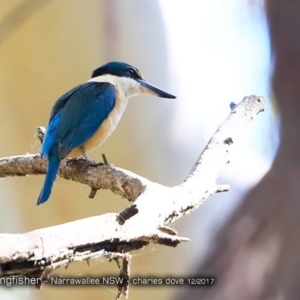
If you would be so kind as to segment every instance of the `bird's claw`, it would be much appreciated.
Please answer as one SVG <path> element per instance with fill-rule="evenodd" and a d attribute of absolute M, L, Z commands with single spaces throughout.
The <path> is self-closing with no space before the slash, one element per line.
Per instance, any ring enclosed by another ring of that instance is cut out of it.
<path fill-rule="evenodd" d="M 71 158 L 66 161 L 67 166 L 70 164 L 68 163 L 72 163 L 78 161 L 86 161 L 86 159 L 82 157 L 77 157 L 79 158 Z"/>
<path fill-rule="evenodd" d="M 89 164 L 85 167 L 95 167 L 102 166 L 105 164 L 101 162 L 98 163 L 94 161 L 91 161 L 90 164 Z"/>

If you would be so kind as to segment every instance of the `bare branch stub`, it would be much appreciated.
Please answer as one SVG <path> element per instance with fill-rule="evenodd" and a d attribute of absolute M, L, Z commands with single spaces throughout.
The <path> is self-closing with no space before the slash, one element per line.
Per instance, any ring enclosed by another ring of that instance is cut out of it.
<path fill-rule="evenodd" d="M 120 225 L 123 225 L 126 221 L 138 213 L 138 209 L 137 209 L 135 204 L 131 205 L 121 212 L 119 214 L 117 219 Z"/>

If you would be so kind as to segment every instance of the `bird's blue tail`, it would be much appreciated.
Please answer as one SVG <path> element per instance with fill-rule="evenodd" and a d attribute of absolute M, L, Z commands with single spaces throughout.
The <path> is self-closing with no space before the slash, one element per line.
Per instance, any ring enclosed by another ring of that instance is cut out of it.
<path fill-rule="evenodd" d="M 48 167 L 45 181 L 42 189 L 37 202 L 37 205 L 39 205 L 47 201 L 51 193 L 52 187 L 58 171 L 60 163 L 60 160 L 58 156 L 49 156 L 48 159 Z"/>

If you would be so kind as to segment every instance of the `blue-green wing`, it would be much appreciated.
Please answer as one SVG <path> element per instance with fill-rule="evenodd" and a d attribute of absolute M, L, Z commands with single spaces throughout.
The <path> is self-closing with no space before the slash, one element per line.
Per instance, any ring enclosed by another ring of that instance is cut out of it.
<path fill-rule="evenodd" d="M 114 86 L 112 84 L 103 82 L 88 82 L 75 88 L 58 99 L 53 108 L 51 113 L 50 120 L 47 130 L 46 139 L 43 145 L 42 152 L 44 156 L 48 156 L 49 151 L 54 151 L 62 158 L 66 157 L 70 151 L 81 146 L 90 138 L 94 135 L 103 122 L 108 116 L 115 106 L 116 98 L 116 94 Z"/>

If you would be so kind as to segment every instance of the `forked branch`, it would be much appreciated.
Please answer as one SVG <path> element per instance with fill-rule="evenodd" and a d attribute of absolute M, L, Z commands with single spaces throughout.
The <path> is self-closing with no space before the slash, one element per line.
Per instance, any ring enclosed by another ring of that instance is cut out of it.
<path fill-rule="evenodd" d="M 229 185 L 218 185 L 216 181 L 221 167 L 229 162 L 229 153 L 231 148 L 257 114 L 264 110 L 264 98 L 255 96 L 250 96 L 245 98 L 237 105 L 231 105 L 232 110 L 230 114 L 213 136 L 197 160 L 185 181 L 178 186 L 168 187 L 150 181 L 131 172 L 109 165 L 90 167 L 86 161 L 82 160 L 73 161 L 67 164 L 67 158 L 61 164 L 59 174 L 62 178 L 69 179 L 88 185 L 94 189 L 108 189 L 134 203 L 119 214 L 115 213 L 110 213 L 21 234 L 0 234 L 0 276 L 21 275 L 32 277 L 38 277 L 45 281 L 49 273 L 58 267 L 74 261 L 89 260 L 100 256 L 123 255 L 133 250 L 142 248 L 150 243 L 157 243 L 172 246 L 190 239 L 179 236 L 171 229 L 166 226 L 199 207 L 207 198 L 215 193 L 229 190 Z M 46 173 L 46 162 L 37 154 L 28 154 L 20 156 L 13 156 L 0 159 L 0 177 L 33 175 Z M 121 289 L 128 291 L 126 287 Z"/>

